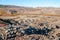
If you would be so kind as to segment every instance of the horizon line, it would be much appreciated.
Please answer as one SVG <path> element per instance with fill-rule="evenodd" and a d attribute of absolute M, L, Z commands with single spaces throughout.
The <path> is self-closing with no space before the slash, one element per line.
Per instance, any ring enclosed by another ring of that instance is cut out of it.
<path fill-rule="evenodd" d="M 0 4 L 1 5 L 10 6 L 14 6 L 25 7 L 36 8 L 45 8 L 43 7 L 48 8 L 60 8 L 60 7 L 54 6 L 34 6 L 36 7 L 32 6 L 27 6 L 17 5 L 5 4 Z"/>

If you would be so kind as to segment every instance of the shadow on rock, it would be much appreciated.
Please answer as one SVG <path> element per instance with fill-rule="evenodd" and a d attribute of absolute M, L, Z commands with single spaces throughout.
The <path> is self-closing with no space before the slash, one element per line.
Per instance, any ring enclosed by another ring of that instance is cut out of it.
<path fill-rule="evenodd" d="M 35 34 L 39 34 L 47 36 L 50 31 L 53 31 L 51 29 L 45 28 L 41 29 L 37 29 L 32 27 L 28 27 L 30 28 L 25 29 L 23 34 L 28 34 L 26 35 Z"/>

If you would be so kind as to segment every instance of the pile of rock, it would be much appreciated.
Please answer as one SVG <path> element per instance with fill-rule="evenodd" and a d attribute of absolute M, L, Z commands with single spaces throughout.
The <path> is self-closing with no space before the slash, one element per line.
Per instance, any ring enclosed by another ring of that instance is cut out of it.
<path fill-rule="evenodd" d="M 21 22 L 19 22 L 11 19 L 11 20 L 9 19 L 8 20 L 6 19 L 6 20 L 0 19 L 2 21 L 5 22 L 7 25 L 5 28 L 2 29 L 4 31 L 5 34 L 0 34 L 1 35 L 0 38 L 5 39 L 5 40 L 15 40 L 16 39 L 16 37 L 22 38 L 26 36 L 28 38 L 24 39 L 25 40 L 29 39 L 29 40 L 45 40 L 45 38 L 47 38 L 47 40 L 54 40 L 54 39 L 57 40 L 57 39 L 60 39 L 60 27 L 58 25 L 50 24 L 48 22 L 38 22 L 36 23 L 36 22 L 32 22 L 32 24 L 35 24 L 34 26 L 33 25 L 31 25 L 31 21 L 30 20 L 21 21 Z M 26 23 L 29 23 L 28 25 Z M 34 35 L 36 35 L 35 37 Z M 37 36 L 38 34 L 39 36 Z M 30 37 L 30 36 L 32 36 Z M 30 21 L 30 22 L 29 21 Z M 30 25 L 29 24 L 30 24 Z M 4 30 L 3 29 L 4 29 Z"/>

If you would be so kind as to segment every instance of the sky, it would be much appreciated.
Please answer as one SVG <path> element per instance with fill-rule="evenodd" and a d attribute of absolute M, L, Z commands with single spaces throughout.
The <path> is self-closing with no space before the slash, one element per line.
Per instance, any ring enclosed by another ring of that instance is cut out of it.
<path fill-rule="evenodd" d="M 13 5 L 20 6 L 33 7 L 60 7 L 60 0 L 0 0 L 0 4 L 3 5 Z"/>

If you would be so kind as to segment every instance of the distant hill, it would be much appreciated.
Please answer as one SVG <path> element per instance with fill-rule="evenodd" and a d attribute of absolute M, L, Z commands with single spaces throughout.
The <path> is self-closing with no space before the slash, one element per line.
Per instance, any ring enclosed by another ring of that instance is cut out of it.
<path fill-rule="evenodd" d="M 35 8 L 29 7 L 18 6 L 10 5 L 0 5 L 0 15 L 2 10 L 2 12 L 6 12 L 8 14 L 60 14 L 60 8 L 48 7 L 39 7 Z"/>

